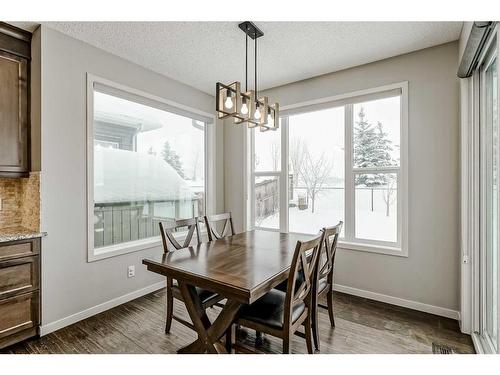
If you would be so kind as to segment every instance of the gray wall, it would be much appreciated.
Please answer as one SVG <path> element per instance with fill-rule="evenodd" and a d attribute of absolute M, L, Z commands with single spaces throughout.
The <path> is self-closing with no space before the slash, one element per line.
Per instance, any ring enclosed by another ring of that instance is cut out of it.
<path fill-rule="evenodd" d="M 87 264 L 86 193 L 86 72 L 91 73 L 125 85 L 211 113 L 214 107 L 213 97 L 84 43 L 42 26 L 35 40 L 40 43 L 41 53 L 41 228 L 49 234 L 43 241 L 42 266 L 42 325 L 46 325 L 153 284 L 164 279 L 147 271 L 141 263 L 142 258 L 163 252 L 160 247 L 145 251 L 141 251 L 94 262 Z M 127 265 L 136 265 L 136 277 L 127 279 Z M 218 144 L 216 157 L 220 164 L 223 145 Z M 222 208 L 222 190 L 218 184 L 219 212 Z M 218 127 L 217 139 L 222 139 L 222 128 Z M 217 172 L 218 180 L 222 180 L 221 167 Z"/>
<path fill-rule="evenodd" d="M 275 88 L 265 92 L 272 102 L 277 101 L 283 106 L 403 81 L 409 81 L 409 257 L 405 258 L 350 250 L 340 250 L 337 260 L 336 284 L 449 309 L 456 311 L 459 307 L 459 89 L 457 74 L 458 43 L 454 42 L 435 47 Z M 227 124 L 225 128 L 225 198 L 226 210 L 231 210 L 236 217 L 236 223 L 243 223 L 245 206 L 242 166 L 245 158 L 243 130 Z"/>

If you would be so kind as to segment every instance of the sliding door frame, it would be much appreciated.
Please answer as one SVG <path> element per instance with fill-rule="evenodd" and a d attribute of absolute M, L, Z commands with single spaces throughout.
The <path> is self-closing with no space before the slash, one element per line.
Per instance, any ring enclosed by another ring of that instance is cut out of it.
<path fill-rule="evenodd" d="M 487 159 L 487 150 L 483 141 L 487 138 L 485 126 L 485 106 L 483 100 L 485 96 L 485 81 L 482 73 L 496 57 L 498 65 L 499 60 L 500 42 L 498 36 L 498 24 L 484 47 L 477 69 L 464 85 L 468 99 L 461 102 L 468 107 L 462 113 L 462 191 L 462 275 L 461 292 L 462 296 L 461 319 L 461 328 L 463 332 L 471 334 L 476 350 L 480 353 L 494 353 L 495 351 L 491 341 L 484 336 L 486 312 L 484 307 L 485 303 L 485 296 L 486 268 L 483 260 L 485 256 L 486 220 L 486 192 L 484 179 L 486 175 L 486 169 L 483 161 Z M 500 88 L 497 83 L 497 112 L 500 107 Z M 498 145 L 495 157 L 500 167 L 500 141 Z M 500 335 L 497 334 L 497 353 L 500 347 Z M 497 288 L 497 301 L 500 301 L 500 284 Z M 497 313 L 498 326 L 500 326 L 500 314 Z M 500 256 L 497 262 L 497 269 L 500 269 Z M 500 201 L 496 208 L 500 213 Z"/>
<path fill-rule="evenodd" d="M 488 172 L 495 158 L 497 166 L 500 166 L 499 149 L 498 143 L 492 159 L 490 156 L 494 150 L 490 147 L 488 142 L 490 134 L 488 133 L 487 122 L 488 115 L 486 105 L 486 100 L 480 101 L 487 96 L 486 77 L 486 73 L 496 59 L 498 63 L 498 44 L 495 30 L 484 51 L 479 70 L 479 107 L 480 145 L 480 160 L 484 160 L 480 164 L 480 197 L 481 211 L 479 221 L 482 225 L 480 225 L 479 272 L 480 283 L 479 288 L 480 292 L 479 297 L 479 327 L 480 338 L 483 342 L 483 346 L 486 352 L 497 352 L 500 347 L 500 338 L 498 334 L 498 326 L 500 314 L 498 312 L 499 289 L 497 284 L 497 336 L 496 343 L 492 342 L 490 337 L 487 333 L 487 329 L 486 325 L 487 317 L 486 305 L 487 301 L 486 288 L 488 282 L 487 277 L 487 266 L 486 262 L 489 237 L 487 226 L 487 218 L 491 210 L 496 210 L 498 215 L 500 211 L 499 201 L 497 198 L 497 207 L 488 207 L 488 203 L 489 187 L 492 183 Z M 497 231 L 497 244 L 500 243 L 499 235 L 500 231 Z M 500 268 L 500 264 L 497 256 L 497 273 Z M 497 101 L 496 106 L 498 111 L 499 106 L 497 93 Z M 498 284 L 499 280 L 497 276 L 497 280 L 492 280 Z M 499 187 L 497 182 L 497 197 Z"/>

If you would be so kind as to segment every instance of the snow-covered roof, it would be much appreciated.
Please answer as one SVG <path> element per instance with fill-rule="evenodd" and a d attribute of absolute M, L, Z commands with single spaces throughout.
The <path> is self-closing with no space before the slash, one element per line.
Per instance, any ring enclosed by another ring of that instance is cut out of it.
<path fill-rule="evenodd" d="M 185 200 L 191 200 L 193 196 L 192 190 L 172 167 L 161 158 L 156 156 L 118 149 L 106 148 L 97 146 L 94 150 L 94 200 L 96 204 L 144 201 Z"/>
<path fill-rule="evenodd" d="M 158 129 L 163 126 L 160 122 L 152 121 L 119 113 L 96 110 L 94 117 L 95 121 L 107 123 L 135 129 L 139 131 L 144 132 Z"/>

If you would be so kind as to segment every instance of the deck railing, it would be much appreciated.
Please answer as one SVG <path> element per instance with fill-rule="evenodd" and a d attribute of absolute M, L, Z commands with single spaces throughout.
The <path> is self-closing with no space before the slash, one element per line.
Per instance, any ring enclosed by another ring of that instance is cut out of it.
<path fill-rule="evenodd" d="M 163 201 L 149 201 L 137 203 L 95 205 L 94 210 L 94 246 L 95 248 L 158 236 L 160 235 L 159 230 L 159 222 L 188 217 L 194 217 L 203 214 L 203 196 L 199 196 L 191 200 Z M 170 212 L 160 212 L 166 210 L 159 210 L 159 204 L 169 204 Z"/>

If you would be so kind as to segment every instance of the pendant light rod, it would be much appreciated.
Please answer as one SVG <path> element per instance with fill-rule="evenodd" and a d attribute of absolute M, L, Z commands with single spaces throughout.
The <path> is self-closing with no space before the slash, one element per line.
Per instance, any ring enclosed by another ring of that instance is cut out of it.
<path fill-rule="evenodd" d="M 248 92 L 248 28 L 247 30 L 245 40 L 246 45 L 245 52 L 245 92 Z"/>
<path fill-rule="evenodd" d="M 254 40 L 255 58 L 254 62 L 255 66 L 254 71 L 254 79 L 255 93 L 257 98 L 257 39 L 265 34 L 251 21 L 246 21 L 239 24 L 238 26 L 246 35 L 246 48 L 245 73 L 246 85 L 245 90 L 248 91 L 248 36 Z"/>
<path fill-rule="evenodd" d="M 255 50 L 254 55 L 254 78 L 255 94 L 256 100 L 258 100 L 258 96 L 257 79 L 257 38 L 255 38 L 254 41 L 254 46 Z"/>

